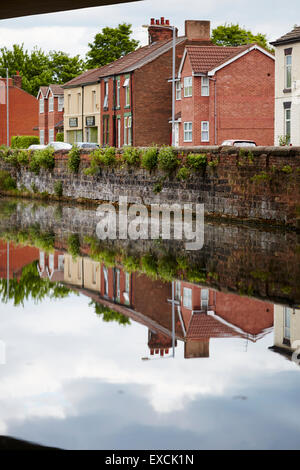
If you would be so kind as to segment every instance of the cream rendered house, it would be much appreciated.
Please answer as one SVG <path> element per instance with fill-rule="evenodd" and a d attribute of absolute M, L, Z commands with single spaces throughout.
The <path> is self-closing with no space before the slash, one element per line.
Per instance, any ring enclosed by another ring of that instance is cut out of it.
<path fill-rule="evenodd" d="M 98 77 L 98 72 L 92 70 L 70 81 L 67 86 L 63 86 L 64 90 L 65 111 L 64 116 L 64 140 L 72 144 L 78 142 L 91 142 L 100 144 L 100 132 L 101 126 L 100 109 L 101 95 L 100 81 Z"/>
<path fill-rule="evenodd" d="M 64 261 L 64 283 L 69 284 L 79 287 L 98 292 L 100 293 L 101 283 L 101 267 L 100 263 L 93 260 L 89 258 L 78 257 L 74 260 L 71 254 L 65 254 Z"/>
<path fill-rule="evenodd" d="M 274 346 L 270 348 L 277 352 L 282 353 L 290 358 L 293 352 L 300 348 L 300 308 L 293 308 L 286 306 L 278 305 L 274 305 Z"/>
<path fill-rule="evenodd" d="M 300 26 L 295 26 L 293 30 L 271 43 L 275 48 L 275 138 L 274 145 L 287 145 L 291 144 L 295 146 L 300 146 Z"/>

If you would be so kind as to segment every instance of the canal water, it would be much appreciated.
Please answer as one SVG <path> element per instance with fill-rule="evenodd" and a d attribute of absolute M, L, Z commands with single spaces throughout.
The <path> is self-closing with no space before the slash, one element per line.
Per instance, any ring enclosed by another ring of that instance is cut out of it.
<path fill-rule="evenodd" d="M 204 246 L 200 251 L 186 252 L 183 242 L 176 240 L 119 240 L 100 242 L 96 236 L 97 216 L 95 208 L 5 199 L 0 200 L 0 435 L 67 449 L 299 449 L 300 429 L 299 391 L 300 385 L 300 366 L 297 352 L 300 345 L 300 239 L 297 233 L 206 220 Z"/>

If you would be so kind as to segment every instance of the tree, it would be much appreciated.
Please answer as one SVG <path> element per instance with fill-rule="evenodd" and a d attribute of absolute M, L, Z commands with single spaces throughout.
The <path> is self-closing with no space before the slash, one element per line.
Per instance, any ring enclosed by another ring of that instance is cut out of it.
<path fill-rule="evenodd" d="M 225 25 L 221 25 L 216 28 L 212 30 L 212 42 L 219 46 L 238 46 L 246 44 L 255 43 L 266 49 L 271 52 L 274 51 L 268 45 L 267 39 L 265 34 L 259 33 L 255 36 L 252 32 L 242 28 L 237 24 L 229 24 L 225 23 Z"/>
<path fill-rule="evenodd" d="M 52 83 L 61 84 L 65 83 L 83 72 L 84 68 L 84 63 L 79 56 L 71 57 L 67 54 L 61 51 L 53 51 L 48 54 L 35 47 L 30 53 L 24 49 L 24 45 L 18 45 L 14 44 L 11 49 L 4 47 L 0 49 L 0 68 L 8 68 L 10 77 L 18 71 L 22 77 L 22 89 L 35 96 L 37 95 L 40 86 L 47 86 Z"/>
<path fill-rule="evenodd" d="M 86 55 L 86 64 L 88 69 L 97 68 L 107 64 L 116 60 L 135 50 L 139 46 L 139 41 L 129 38 L 132 33 L 131 24 L 122 23 L 115 28 L 106 27 L 102 29 L 102 33 L 95 34 L 94 42 L 88 44 L 90 48 Z"/>

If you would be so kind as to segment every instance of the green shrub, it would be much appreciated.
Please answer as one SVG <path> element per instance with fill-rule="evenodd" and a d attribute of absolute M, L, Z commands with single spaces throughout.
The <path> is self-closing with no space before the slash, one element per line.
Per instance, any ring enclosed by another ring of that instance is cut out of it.
<path fill-rule="evenodd" d="M 141 264 L 142 270 L 146 275 L 152 279 L 156 279 L 158 278 L 157 267 L 157 260 L 155 256 L 150 253 L 148 253 L 141 257 Z"/>
<path fill-rule="evenodd" d="M 69 236 L 68 241 L 68 253 L 72 255 L 72 258 L 75 260 L 79 255 L 80 257 L 80 240 L 78 234 L 73 234 Z"/>
<path fill-rule="evenodd" d="M 80 159 L 81 161 L 80 155 L 81 153 L 79 148 L 75 146 L 73 146 L 68 155 L 68 167 L 70 171 L 74 173 L 78 173 L 80 164 Z"/>
<path fill-rule="evenodd" d="M 204 154 L 195 154 L 191 153 L 187 155 L 187 166 L 195 171 L 199 171 L 205 169 L 205 168 L 207 164 L 207 156 Z"/>
<path fill-rule="evenodd" d="M 257 183 L 265 182 L 270 180 L 270 175 L 267 173 L 263 171 L 261 173 L 257 174 L 252 177 L 251 176 L 251 181 Z"/>
<path fill-rule="evenodd" d="M 5 162 L 9 163 L 10 164 L 15 167 L 17 167 L 19 166 L 18 157 L 18 151 L 16 150 L 10 150 L 4 157 Z"/>
<path fill-rule="evenodd" d="M 17 156 L 17 160 L 19 165 L 23 165 L 25 166 L 29 164 L 29 155 L 27 151 L 23 150 L 22 150 L 18 152 Z"/>
<path fill-rule="evenodd" d="M 158 148 L 156 147 L 150 147 L 142 153 L 142 167 L 146 169 L 151 172 L 153 170 L 157 167 L 158 161 Z"/>
<path fill-rule="evenodd" d="M 0 148 L 0 158 L 5 159 L 8 155 L 10 151 L 10 148 L 4 145 L 1 145 Z"/>
<path fill-rule="evenodd" d="M 61 197 L 63 194 L 63 186 L 61 181 L 56 181 L 54 184 L 54 192 L 56 196 Z"/>
<path fill-rule="evenodd" d="M 287 174 L 291 174 L 293 170 L 291 166 L 289 165 L 285 165 L 285 166 L 281 168 L 281 171 Z"/>
<path fill-rule="evenodd" d="M 218 159 L 217 159 L 210 161 L 208 164 L 209 167 L 213 168 L 217 167 L 219 163 Z"/>
<path fill-rule="evenodd" d="M 84 169 L 84 173 L 88 175 L 96 175 L 100 173 L 101 167 L 111 167 L 115 166 L 117 161 L 116 157 L 115 148 L 113 147 L 108 147 L 104 149 L 97 149 L 91 153 L 90 167 L 85 170 Z"/>
<path fill-rule="evenodd" d="M 187 168 L 183 166 L 178 171 L 176 177 L 179 181 L 184 181 L 188 179 L 190 175 L 190 170 Z"/>
<path fill-rule="evenodd" d="M 137 148 L 131 147 L 126 147 L 123 152 L 123 161 L 129 166 L 136 166 L 136 167 L 140 166 L 141 160 L 141 150 Z"/>
<path fill-rule="evenodd" d="M 126 271 L 130 273 L 133 272 L 138 271 L 140 267 L 140 263 L 138 259 L 136 257 L 132 256 L 124 256 L 123 260 L 122 258 L 122 263 Z"/>
<path fill-rule="evenodd" d="M 154 184 L 153 188 L 153 192 L 156 194 L 160 193 L 161 192 L 163 187 L 161 182 L 158 182 Z"/>
<path fill-rule="evenodd" d="M 33 193 L 38 193 L 38 189 L 36 185 L 34 184 L 36 183 L 32 183 L 31 186 L 31 190 L 32 188 Z"/>
<path fill-rule="evenodd" d="M 173 280 L 176 276 L 177 272 L 177 263 L 175 259 L 170 255 L 166 255 L 159 259 L 158 264 L 158 273 L 160 277 L 164 280 L 169 282 Z"/>
<path fill-rule="evenodd" d="M 168 174 L 170 174 L 178 167 L 179 163 L 179 161 L 176 153 L 173 147 L 168 146 L 164 146 L 159 150 L 158 159 L 158 168 L 162 170 Z"/>
<path fill-rule="evenodd" d="M 16 181 L 11 175 L 8 171 L 0 170 L 0 189 L 5 190 L 12 190 L 17 188 Z"/>
<path fill-rule="evenodd" d="M 13 136 L 11 139 L 11 147 L 14 149 L 26 149 L 31 145 L 40 143 L 39 137 L 37 136 L 28 136 L 24 135 L 26 136 Z"/>
<path fill-rule="evenodd" d="M 56 135 L 56 141 L 59 142 L 64 142 L 64 133 L 62 132 L 58 132 Z"/>
<path fill-rule="evenodd" d="M 50 147 L 44 149 L 35 151 L 31 156 L 29 166 L 29 170 L 36 174 L 39 174 L 40 168 L 48 169 L 51 170 L 54 168 L 55 164 L 54 153 L 54 149 Z"/>

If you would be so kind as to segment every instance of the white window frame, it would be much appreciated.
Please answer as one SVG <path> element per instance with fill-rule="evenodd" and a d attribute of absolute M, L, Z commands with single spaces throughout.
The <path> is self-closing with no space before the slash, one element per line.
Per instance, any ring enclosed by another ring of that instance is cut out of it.
<path fill-rule="evenodd" d="M 109 87 L 109 83 L 110 82 L 106 81 L 104 83 L 104 97 L 103 108 L 108 108 L 108 99 Z"/>
<path fill-rule="evenodd" d="M 188 77 L 184 77 L 184 97 L 192 97 L 192 76 Z"/>
<path fill-rule="evenodd" d="M 116 107 L 119 108 L 120 106 L 120 78 L 118 78 L 116 82 Z"/>
<path fill-rule="evenodd" d="M 44 129 L 40 129 L 39 134 L 40 144 L 43 145 L 44 145 L 45 141 L 45 134 Z"/>
<path fill-rule="evenodd" d="M 183 290 L 183 307 L 184 307 L 191 310 L 192 308 L 192 289 L 190 288 L 184 287 Z"/>
<path fill-rule="evenodd" d="M 51 129 L 48 130 L 49 143 L 54 142 L 54 129 L 53 128 Z"/>
<path fill-rule="evenodd" d="M 40 98 L 39 103 L 39 113 L 42 114 L 44 113 L 44 98 Z"/>
<path fill-rule="evenodd" d="M 209 77 L 203 77 L 205 76 L 201 77 L 201 96 L 209 96 Z"/>
<path fill-rule="evenodd" d="M 58 112 L 62 112 L 64 108 L 64 96 L 59 96 L 58 99 Z"/>
<path fill-rule="evenodd" d="M 181 81 L 177 81 L 176 84 L 176 98 L 177 102 L 179 100 L 181 100 Z"/>
<path fill-rule="evenodd" d="M 127 125 L 128 132 L 127 137 L 127 141 L 129 146 L 132 145 L 132 134 L 131 130 L 132 126 L 132 117 L 130 116 L 128 116 Z"/>
<path fill-rule="evenodd" d="M 54 98 L 55 97 L 51 96 L 48 101 L 49 104 L 48 107 L 49 105 L 48 110 L 50 112 L 54 112 Z"/>
<path fill-rule="evenodd" d="M 284 109 L 284 126 L 285 136 L 288 137 L 289 137 L 287 143 L 290 143 L 291 139 L 291 108 L 288 108 Z M 287 129 L 289 126 L 289 132 L 288 134 Z M 287 117 L 287 114 L 289 114 L 289 117 Z"/>
<path fill-rule="evenodd" d="M 285 55 L 285 88 L 287 89 L 291 89 L 292 85 L 292 54 L 287 54 L 289 55 Z"/>
<path fill-rule="evenodd" d="M 123 85 L 125 92 L 125 105 L 126 107 L 130 106 L 130 78 L 126 78 Z"/>
<path fill-rule="evenodd" d="M 123 144 L 124 146 L 128 145 L 127 142 L 127 121 L 128 117 L 126 115 L 124 118 L 124 144 Z"/>
<path fill-rule="evenodd" d="M 193 140 L 193 124 L 190 120 L 190 122 L 184 122 L 184 142 L 192 142 Z"/>
<path fill-rule="evenodd" d="M 209 305 L 209 289 L 201 289 L 201 310 L 207 310 Z"/>
<path fill-rule="evenodd" d="M 201 121 L 201 142 L 209 142 L 209 121 Z M 207 125 L 207 129 L 204 129 L 205 125 Z M 207 134 L 207 137 L 204 136 Z"/>
<path fill-rule="evenodd" d="M 284 325 L 283 338 L 289 340 L 291 339 L 290 330 L 291 315 L 293 311 L 292 310 L 292 309 L 288 307 L 284 307 Z"/>

